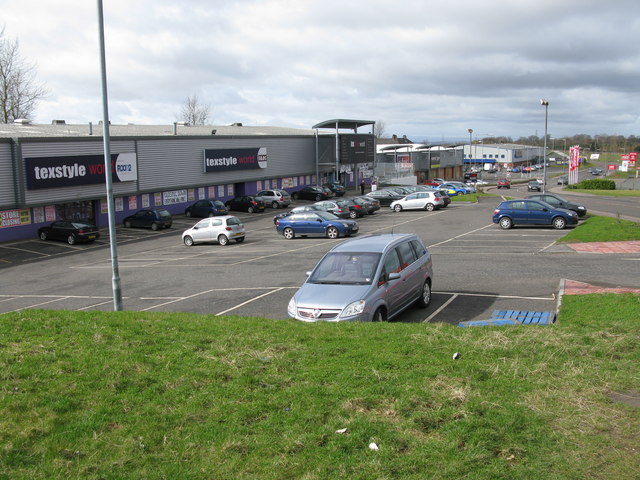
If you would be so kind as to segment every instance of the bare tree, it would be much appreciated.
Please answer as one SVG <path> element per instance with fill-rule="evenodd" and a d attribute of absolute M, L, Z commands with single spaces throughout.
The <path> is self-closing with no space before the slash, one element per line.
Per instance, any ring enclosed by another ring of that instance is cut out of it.
<path fill-rule="evenodd" d="M 0 123 L 8 123 L 20 118 L 31 119 L 39 100 L 45 97 L 49 93 L 44 85 L 36 81 L 36 67 L 20 57 L 18 41 L 6 38 L 4 26 L 0 31 Z"/>
<path fill-rule="evenodd" d="M 384 121 L 380 120 L 377 120 L 374 126 L 374 134 L 376 138 L 380 138 L 384 137 L 386 125 Z"/>
<path fill-rule="evenodd" d="M 206 125 L 209 119 L 210 109 L 209 105 L 201 104 L 196 94 L 187 98 L 181 109 L 179 116 L 180 120 L 185 122 L 190 125 Z"/>

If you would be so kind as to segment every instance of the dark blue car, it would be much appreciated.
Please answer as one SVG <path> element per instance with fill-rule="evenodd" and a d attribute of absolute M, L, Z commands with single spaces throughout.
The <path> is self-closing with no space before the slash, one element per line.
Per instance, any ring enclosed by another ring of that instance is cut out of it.
<path fill-rule="evenodd" d="M 123 219 L 123 225 L 127 228 L 136 227 L 145 228 L 149 228 L 155 231 L 156 230 L 164 228 L 171 228 L 172 224 L 172 215 L 165 209 L 143 209 Z"/>
<path fill-rule="evenodd" d="M 227 215 L 229 210 L 226 205 L 219 200 L 210 200 L 200 200 L 189 206 L 185 210 L 185 215 L 188 217 L 200 217 L 202 218 L 220 215 Z"/>
<path fill-rule="evenodd" d="M 493 223 L 499 224 L 504 229 L 508 229 L 515 225 L 551 225 L 557 229 L 563 229 L 568 225 L 574 225 L 578 223 L 578 215 L 573 211 L 561 208 L 556 208 L 542 201 L 530 200 L 525 199 L 523 200 L 510 200 L 500 203 L 493 213 Z"/>
<path fill-rule="evenodd" d="M 328 212 L 316 212 L 310 211 L 306 212 L 296 213 L 280 219 L 276 220 L 276 228 L 277 232 L 282 234 L 286 239 L 292 239 L 298 236 L 321 236 L 333 239 L 340 237 L 347 237 L 358 232 L 358 224 L 353 220 L 341 219 L 334 215 Z"/>

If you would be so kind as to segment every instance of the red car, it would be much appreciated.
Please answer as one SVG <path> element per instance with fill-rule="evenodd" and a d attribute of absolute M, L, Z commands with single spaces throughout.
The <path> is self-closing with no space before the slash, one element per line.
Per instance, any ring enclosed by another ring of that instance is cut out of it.
<path fill-rule="evenodd" d="M 511 184 L 509 180 L 505 178 L 503 178 L 497 180 L 497 189 L 504 188 L 510 189 Z"/>

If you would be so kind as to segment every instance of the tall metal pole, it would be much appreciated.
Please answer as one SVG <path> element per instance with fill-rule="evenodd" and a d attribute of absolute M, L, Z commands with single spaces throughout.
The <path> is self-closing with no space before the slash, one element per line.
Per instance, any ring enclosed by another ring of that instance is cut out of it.
<path fill-rule="evenodd" d="M 545 107 L 545 119 L 544 136 L 543 159 L 543 181 L 542 192 L 545 193 L 546 189 L 547 175 L 546 171 L 546 167 L 547 161 L 546 162 L 547 140 L 547 128 L 548 112 L 548 108 L 549 102 L 545 99 L 540 99 L 541 105 Z"/>
<path fill-rule="evenodd" d="M 102 98 L 103 108 L 103 132 L 104 154 L 106 187 L 107 191 L 108 216 L 112 271 L 112 285 L 114 305 L 114 311 L 122 311 L 122 296 L 117 257 L 115 219 L 114 204 L 112 182 L 112 170 L 110 148 L 108 104 L 106 70 L 103 11 L 102 0 L 97 0 L 100 50 L 101 62 Z"/>
<path fill-rule="evenodd" d="M 472 137 L 473 129 L 469 128 L 468 130 L 469 136 L 469 163 L 471 166 L 471 168 L 473 168 L 472 161 L 472 155 L 471 151 L 472 147 Z"/>

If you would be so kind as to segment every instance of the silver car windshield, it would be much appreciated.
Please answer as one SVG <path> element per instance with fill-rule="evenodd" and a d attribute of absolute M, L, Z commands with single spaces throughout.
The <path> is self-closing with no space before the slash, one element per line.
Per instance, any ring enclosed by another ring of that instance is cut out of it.
<path fill-rule="evenodd" d="M 308 283 L 323 284 L 360 284 L 358 285 L 370 284 L 373 282 L 381 255 L 378 253 L 359 253 L 338 252 L 327 254 L 316 267 L 307 281 Z"/>

